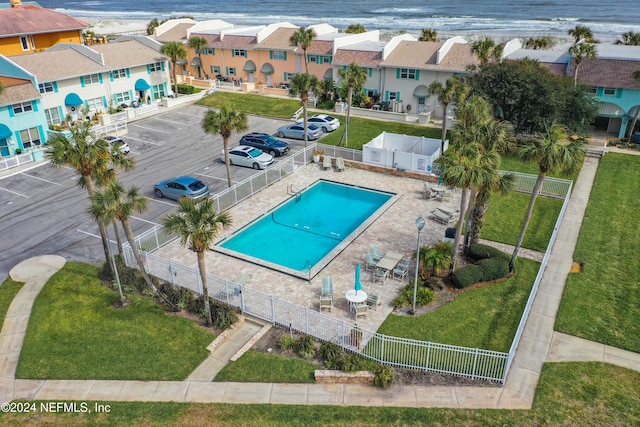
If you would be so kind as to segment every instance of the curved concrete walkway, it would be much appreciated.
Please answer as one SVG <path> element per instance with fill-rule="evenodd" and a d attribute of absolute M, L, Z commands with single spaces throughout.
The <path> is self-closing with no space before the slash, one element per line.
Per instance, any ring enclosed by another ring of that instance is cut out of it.
<path fill-rule="evenodd" d="M 34 380 L 15 379 L 15 371 L 34 299 L 50 276 L 64 265 L 64 259 L 56 256 L 37 257 L 22 262 L 11 271 L 11 278 L 27 282 L 12 303 L 0 335 L 0 401 L 19 399 L 60 400 L 161 401 L 194 402 L 296 404 L 375 406 L 528 409 L 532 406 L 543 363 L 547 361 L 604 361 L 640 371 L 640 354 L 625 351 L 554 332 L 553 328 L 589 196 L 598 163 L 597 159 L 588 157 L 577 182 L 548 265 L 545 271 L 517 352 L 504 387 L 430 386 L 396 386 L 388 390 L 361 385 L 249 383 L 214 383 L 207 381 L 174 381 Z"/>

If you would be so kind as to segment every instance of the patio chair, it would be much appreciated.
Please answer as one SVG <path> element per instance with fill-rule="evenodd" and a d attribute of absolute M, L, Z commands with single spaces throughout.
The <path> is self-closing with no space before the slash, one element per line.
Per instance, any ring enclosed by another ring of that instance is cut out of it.
<path fill-rule="evenodd" d="M 439 199 L 444 202 L 446 200 L 451 200 L 453 196 L 453 190 L 445 190 L 439 195 Z"/>
<path fill-rule="evenodd" d="M 383 258 L 385 254 L 386 253 L 382 253 L 378 252 L 376 246 L 372 244 L 370 247 L 369 253 L 370 253 L 372 257 L 376 262 Z"/>
<path fill-rule="evenodd" d="M 232 282 L 228 282 L 224 287 L 221 292 L 223 295 L 228 297 L 236 295 L 249 278 L 248 274 L 244 273 L 239 274 Z"/>
<path fill-rule="evenodd" d="M 351 307 L 351 311 L 354 315 L 357 320 L 360 317 L 368 318 L 368 305 L 365 303 L 359 303 L 357 304 L 352 304 Z"/>
<path fill-rule="evenodd" d="M 332 157 L 327 155 L 324 155 L 323 158 L 323 168 L 324 170 L 329 169 L 332 167 Z"/>
<path fill-rule="evenodd" d="M 333 298 L 332 295 L 320 295 L 319 311 L 322 312 L 324 308 L 330 312 L 332 311 L 332 302 Z"/>
<path fill-rule="evenodd" d="M 367 252 L 365 261 L 364 266 L 365 270 L 372 271 L 376 270 L 377 261 L 373 259 L 373 258 L 370 252 Z"/>
<path fill-rule="evenodd" d="M 436 191 L 430 188 L 425 188 L 423 194 L 425 199 L 430 200 L 432 200 L 438 197 L 439 195 L 440 194 Z"/>
<path fill-rule="evenodd" d="M 344 159 L 341 157 L 337 157 L 336 160 L 336 171 L 341 172 L 339 171 L 344 171 L 345 169 Z"/>
<path fill-rule="evenodd" d="M 399 262 L 394 269 L 393 268 L 392 277 L 401 281 L 404 282 L 405 277 L 407 276 L 409 265 L 407 264 L 402 264 L 402 266 Z"/>
<path fill-rule="evenodd" d="M 372 278 L 372 282 L 375 284 L 376 280 L 380 280 L 382 283 L 384 285 L 388 276 L 388 272 L 389 271 L 378 268 L 376 268 L 373 273 Z"/>
<path fill-rule="evenodd" d="M 324 296 L 332 296 L 333 294 L 333 285 L 332 276 L 324 276 L 323 279 L 323 287 L 321 295 Z"/>
<path fill-rule="evenodd" d="M 367 304 L 374 307 L 377 312 L 377 306 L 381 304 L 383 292 L 378 290 L 374 290 L 370 292 L 368 297 L 366 301 Z"/>

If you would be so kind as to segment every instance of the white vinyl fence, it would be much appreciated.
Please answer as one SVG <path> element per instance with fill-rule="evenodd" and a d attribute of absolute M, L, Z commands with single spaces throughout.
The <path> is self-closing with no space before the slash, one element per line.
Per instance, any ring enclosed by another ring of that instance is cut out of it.
<path fill-rule="evenodd" d="M 553 194 L 563 191 L 565 200 L 521 319 L 509 353 L 435 343 L 383 335 L 310 309 L 292 304 L 273 295 L 265 294 L 212 275 L 207 275 L 207 285 L 210 297 L 238 308 L 244 313 L 287 328 L 330 342 L 384 364 L 406 368 L 423 370 L 494 381 L 504 384 L 511 363 L 516 351 L 559 227 L 566 210 L 572 187 L 572 181 L 552 179 Z M 187 288 L 197 294 L 202 295 L 202 286 L 198 270 L 155 255 L 150 252 L 172 240 L 171 236 L 161 232 L 157 227 L 135 238 L 139 249 L 143 249 L 146 269 L 148 273 L 173 284 Z M 218 208 L 224 210 L 281 178 L 289 172 L 294 172 L 298 163 L 305 164 L 313 147 L 309 146 L 307 150 L 266 170 L 218 195 Z M 532 191 L 536 175 L 517 174 L 519 191 Z M 135 267 L 135 261 L 130 247 L 125 243 L 124 257 L 128 266 Z M 331 147 L 322 145 L 321 149 L 335 148 L 331 155 L 343 154 L 347 158 L 348 149 Z"/>

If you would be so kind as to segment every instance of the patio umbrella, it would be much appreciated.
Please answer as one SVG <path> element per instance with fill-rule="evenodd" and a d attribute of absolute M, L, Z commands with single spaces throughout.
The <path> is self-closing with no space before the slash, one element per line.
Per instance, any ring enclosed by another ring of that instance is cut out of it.
<path fill-rule="evenodd" d="M 359 290 L 362 290 L 362 285 L 360 281 L 360 264 L 356 265 L 355 276 L 355 284 L 354 288 L 356 292 L 356 295 Z"/>

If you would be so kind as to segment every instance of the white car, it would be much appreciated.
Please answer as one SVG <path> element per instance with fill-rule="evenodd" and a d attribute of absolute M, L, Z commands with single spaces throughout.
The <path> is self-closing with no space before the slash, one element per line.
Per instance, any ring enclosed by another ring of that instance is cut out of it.
<path fill-rule="evenodd" d="M 130 152 L 130 148 L 129 146 L 125 141 L 118 137 L 114 136 L 107 136 L 104 138 L 111 146 L 116 147 L 120 150 L 120 152 L 124 154 L 128 154 Z"/>
<path fill-rule="evenodd" d="M 258 149 L 250 146 L 240 146 L 229 150 L 229 156 L 230 164 L 248 167 L 255 169 L 263 169 L 270 165 L 274 162 L 274 158 L 269 154 L 265 153 Z M 225 163 L 225 154 L 223 149 L 221 155 L 221 160 Z"/>
<path fill-rule="evenodd" d="M 324 114 L 317 114 L 308 118 L 308 123 L 316 125 L 320 128 L 326 133 L 337 130 L 340 126 L 340 121 L 334 117 Z M 297 120 L 298 123 L 302 123 L 304 119 L 303 118 Z"/>

